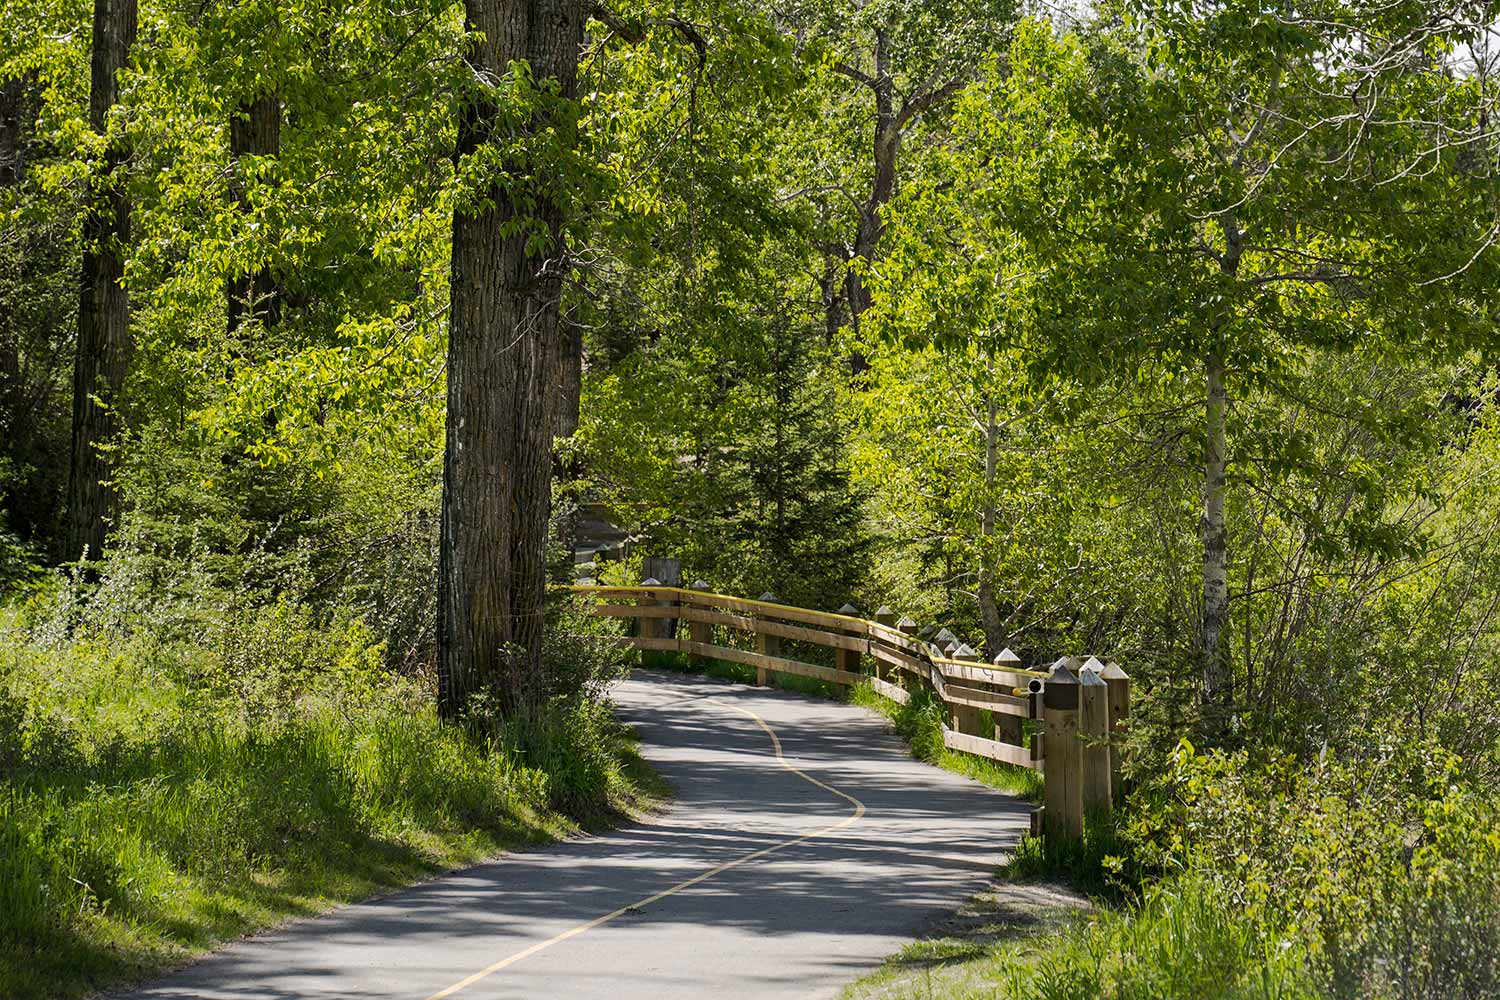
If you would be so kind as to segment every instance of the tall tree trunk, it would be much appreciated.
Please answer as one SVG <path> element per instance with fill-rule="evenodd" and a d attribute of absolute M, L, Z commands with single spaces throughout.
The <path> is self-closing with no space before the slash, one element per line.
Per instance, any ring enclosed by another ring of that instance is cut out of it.
<path fill-rule="evenodd" d="M 1228 598 L 1225 501 L 1226 491 L 1226 421 L 1227 399 L 1224 359 L 1220 353 L 1211 350 L 1206 360 L 1207 387 L 1204 510 L 1201 527 L 1203 556 L 1203 600 L 1201 634 L 1201 654 L 1205 702 L 1215 704 L 1228 701 L 1231 696 L 1227 650 L 1221 641 L 1226 623 Z"/>
<path fill-rule="evenodd" d="M 894 84 L 889 67 L 888 37 L 885 31 L 875 31 L 874 71 L 870 86 L 876 105 L 872 152 L 874 174 L 871 189 L 860 210 L 852 252 L 854 261 L 867 262 L 874 258 L 884 228 L 881 213 L 895 192 L 897 159 L 901 136 L 894 96 Z M 860 318 L 870 304 L 869 293 L 855 267 L 847 272 L 846 289 L 851 325 L 858 333 Z M 857 360 L 856 367 L 863 367 Z"/>
<path fill-rule="evenodd" d="M 984 496 L 981 511 L 981 554 L 977 597 L 985 639 L 986 654 L 991 658 L 1007 646 L 1007 641 L 994 592 L 994 561 L 993 542 L 996 518 L 995 490 L 997 470 L 998 433 L 996 400 L 991 396 L 987 402 L 987 417 L 985 443 Z"/>
<path fill-rule="evenodd" d="M 118 499 L 111 482 L 111 461 L 100 448 L 119 432 L 117 399 L 128 372 L 131 350 L 128 295 L 122 285 L 125 254 L 129 239 L 129 201 L 120 172 L 127 153 L 118 139 L 109 143 L 102 171 L 95 179 L 95 192 L 86 210 L 83 226 L 84 243 L 73 389 L 74 397 L 68 507 L 68 553 L 71 558 L 99 558 L 109 525 L 117 512 Z M 118 101 L 118 75 L 127 62 L 138 29 L 136 0 L 95 0 L 92 33 L 90 125 L 97 134 L 106 135 L 108 110 Z"/>
<path fill-rule="evenodd" d="M 25 439 L 30 422 L 21 417 L 23 389 L 21 368 L 20 333 L 11 302 L 0 300 L 0 432 L 6 436 L 6 446 L 14 445 L 17 436 Z M 0 191 L 18 185 L 23 177 L 23 152 L 26 122 L 28 78 L 23 76 L 0 82 Z M 0 276 L 8 287 L 20 287 L 23 281 L 25 250 L 0 258 Z M 6 495 L 3 506 L 10 509 L 12 497 Z"/>
<path fill-rule="evenodd" d="M 24 169 L 23 152 L 27 121 L 27 92 L 35 73 L 30 73 L 0 82 L 0 189 L 19 184 Z"/>
<path fill-rule="evenodd" d="M 557 373 L 560 300 L 565 266 L 562 208 L 543 186 L 528 206 L 498 182 L 453 218 L 445 464 L 441 529 L 438 627 L 440 708 L 449 717 L 459 712 L 474 692 L 492 688 L 503 711 L 516 712 L 542 692 L 541 652 Z M 500 81 L 512 61 L 528 60 L 535 80 L 557 79 L 563 99 L 573 100 L 583 24 L 578 0 L 466 0 L 466 31 L 479 33 L 467 56 L 472 69 L 489 86 Z M 505 142 L 506 118 L 490 92 L 471 97 L 460 115 L 456 153 L 460 159 L 484 146 L 492 134 Z M 526 215 L 551 237 L 548 249 L 528 254 L 528 233 L 512 231 Z M 541 113 L 528 127 L 540 129 L 556 126 Z"/>
<path fill-rule="evenodd" d="M 272 92 L 247 101 L 229 116 L 230 152 L 237 172 L 231 187 L 241 211 L 248 214 L 250 210 L 248 195 L 238 170 L 241 159 L 247 156 L 279 156 L 282 113 L 280 96 Z M 280 293 L 267 266 L 248 274 L 231 276 L 226 282 L 227 328 L 232 334 L 248 323 L 257 320 L 269 326 L 278 322 L 280 315 Z"/>

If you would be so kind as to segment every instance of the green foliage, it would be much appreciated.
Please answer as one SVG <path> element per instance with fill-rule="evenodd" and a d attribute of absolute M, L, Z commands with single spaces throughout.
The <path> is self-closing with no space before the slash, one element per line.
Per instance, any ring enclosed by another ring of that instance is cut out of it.
<path fill-rule="evenodd" d="M 545 839 L 606 818 L 635 798 L 627 739 L 602 704 L 583 698 L 553 702 L 540 717 L 501 722 L 476 716 L 467 727 L 439 722 L 429 677 L 390 674 L 368 628 L 352 617 L 314 620 L 304 606 L 284 601 L 232 612 L 198 642 L 170 641 L 153 628 L 58 639 L 38 597 L 29 628 L 12 616 L 5 624 L 6 653 L 0 664 L 0 989 L 13 997 L 69 995 L 147 970 L 271 922 L 485 856 L 507 846 Z M 599 653 L 554 642 L 555 655 L 599 664 Z"/>
<path fill-rule="evenodd" d="M 648 527 L 654 544 L 683 558 L 685 575 L 704 578 L 723 591 L 754 596 L 768 590 L 787 603 L 834 609 L 859 594 L 867 570 L 870 544 L 864 521 L 865 492 L 853 483 L 847 442 L 848 424 L 840 411 L 842 395 L 829 350 L 781 316 L 788 303 L 769 292 L 747 320 L 724 331 L 734 354 L 716 366 L 699 343 L 685 337 L 662 342 L 586 385 L 580 438 L 605 502 L 623 522 Z"/>
<path fill-rule="evenodd" d="M 1185 743 L 1174 757 L 1173 769 L 1147 799 L 1157 808 L 1141 814 L 1134 834 L 1144 856 L 1159 858 L 1164 865 L 1193 872 L 1222 904 L 1239 912 L 1260 914 L 1307 948 L 1318 986 L 1330 997 L 1419 997 L 1439 988 L 1459 996 L 1486 996 L 1500 984 L 1500 965 L 1494 945 L 1500 926 L 1500 842 L 1492 831 L 1500 807 L 1472 767 L 1436 748 L 1400 748 L 1302 767 L 1284 759 L 1257 767 L 1243 755 L 1199 754 Z"/>

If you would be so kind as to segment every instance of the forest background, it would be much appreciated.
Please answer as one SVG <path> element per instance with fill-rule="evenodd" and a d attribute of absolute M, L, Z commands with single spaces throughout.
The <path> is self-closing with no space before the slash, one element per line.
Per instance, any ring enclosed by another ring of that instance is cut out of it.
<path fill-rule="evenodd" d="M 455 685 L 442 642 L 468 555 L 445 549 L 444 462 L 472 319 L 465 220 L 503 218 L 539 317 L 531 460 L 545 491 L 515 535 L 563 583 L 582 514 L 599 513 L 716 590 L 823 608 L 888 606 L 1034 664 L 1085 651 L 1126 664 L 1139 695 L 1130 748 L 1133 807 L 1080 856 L 1049 859 L 1136 908 L 1089 926 L 1100 951 L 1058 959 L 1080 996 L 1247 996 L 1274 979 L 1287 996 L 1492 996 L 1500 991 L 1500 630 L 1500 441 L 1494 364 L 1500 308 L 1500 89 L 1493 4 L 1111 0 L 1089 10 L 1026 8 L 1006 1 L 728 2 L 577 8 L 580 41 L 552 68 L 499 61 L 465 29 L 525 4 L 20 2 L 6 7 L 0 54 L 0 561 L 6 647 L 0 655 L 0 993 L 110 981 L 273 918 L 626 808 L 646 781 L 608 715 L 606 687 L 620 667 L 561 600 L 519 645 L 541 686 L 524 700 Z M 1196 915 L 1183 956 L 1139 955 L 1162 910 Z M 1192 951 L 1202 979 L 1130 993 Z"/>

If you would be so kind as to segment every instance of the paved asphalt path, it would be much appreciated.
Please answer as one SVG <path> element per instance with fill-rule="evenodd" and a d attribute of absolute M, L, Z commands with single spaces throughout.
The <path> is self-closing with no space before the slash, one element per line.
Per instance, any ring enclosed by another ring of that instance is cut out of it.
<path fill-rule="evenodd" d="M 405 998 L 603 998 L 609 1000 L 829 997 L 980 889 L 1028 823 L 1024 804 L 970 780 L 915 762 L 878 716 L 865 710 L 786 693 L 660 673 L 637 672 L 614 692 L 623 716 L 639 728 L 645 755 L 676 790 L 665 814 L 611 833 L 520 852 L 241 942 L 128 996 L 129 1000 L 275 1000 L 306 997 Z"/>

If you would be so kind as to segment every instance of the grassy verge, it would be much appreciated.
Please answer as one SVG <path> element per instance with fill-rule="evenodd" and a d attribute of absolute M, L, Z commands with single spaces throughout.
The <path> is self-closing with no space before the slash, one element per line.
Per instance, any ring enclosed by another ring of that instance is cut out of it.
<path fill-rule="evenodd" d="M 924 761 L 971 778 L 987 785 L 1033 801 L 1041 801 L 1043 782 L 1041 772 L 950 749 L 944 745 L 941 728 L 941 704 L 926 691 L 915 691 L 907 705 L 901 705 L 884 697 L 867 684 L 859 684 L 850 689 L 849 702 L 878 712 L 890 719 L 898 734 L 909 743 L 915 756 Z"/>
<path fill-rule="evenodd" d="M 1158 885 L 1141 903 L 1121 909 L 1090 909 L 1073 898 L 1038 886 L 1003 886 L 976 899 L 960 926 L 908 947 L 875 972 L 846 988 L 845 1000 L 1134 1000 L 1312 1000 L 1328 995 L 1319 990 L 1307 950 L 1250 917 L 1223 905 L 1199 882 L 1181 879 Z"/>
<path fill-rule="evenodd" d="M 149 975 L 227 940 L 291 917 L 307 915 L 522 845 L 562 837 L 649 807 L 664 789 L 634 751 L 633 739 L 598 704 L 558 707 L 526 724 L 451 724 L 438 720 L 428 682 L 386 674 L 368 637 L 356 626 L 315 631 L 298 622 L 259 621 L 254 631 L 260 654 L 247 659 L 242 648 L 153 644 L 137 638 L 43 644 L 12 628 L 0 664 L 0 995 L 13 1000 L 71 996 Z"/>

